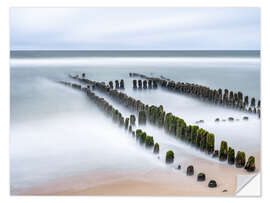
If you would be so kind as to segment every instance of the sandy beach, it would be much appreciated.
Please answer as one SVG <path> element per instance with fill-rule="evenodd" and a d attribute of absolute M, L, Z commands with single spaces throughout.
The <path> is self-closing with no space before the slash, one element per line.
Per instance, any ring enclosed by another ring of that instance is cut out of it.
<path fill-rule="evenodd" d="M 237 168 L 233 165 L 229 165 L 224 163 L 214 163 L 204 159 L 194 159 L 183 163 L 180 171 L 171 165 L 162 169 L 158 168 L 145 172 L 141 172 L 136 171 L 124 173 L 110 172 L 101 173 L 99 172 L 82 174 L 78 176 L 69 177 L 53 181 L 34 187 L 16 192 L 14 195 L 95 195 L 99 196 L 108 195 L 119 195 L 164 196 L 168 195 L 173 196 L 234 196 L 237 185 L 237 175 L 248 175 L 257 173 L 259 171 L 260 163 L 260 158 L 259 153 L 256 153 L 256 171 L 252 173 L 248 172 L 242 168 Z M 188 165 L 194 165 L 195 172 L 193 176 L 186 176 L 185 173 Z M 203 171 L 206 175 L 206 181 L 202 182 L 197 182 L 197 174 Z M 208 182 L 213 179 L 216 180 L 218 186 L 215 188 L 208 188 Z"/>

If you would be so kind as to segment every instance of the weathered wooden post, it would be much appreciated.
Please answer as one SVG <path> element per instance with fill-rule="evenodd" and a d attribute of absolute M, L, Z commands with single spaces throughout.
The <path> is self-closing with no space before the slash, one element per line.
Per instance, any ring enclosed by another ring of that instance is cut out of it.
<path fill-rule="evenodd" d="M 234 164 L 235 162 L 235 152 L 233 148 L 229 147 L 228 154 L 228 163 L 230 164 Z"/>
<path fill-rule="evenodd" d="M 130 123 L 131 125 L 135 125 L 136 119 L 135 115 L 130 115 Z"/>
<path fill-rule="evenodd" d="M 153 84 L 153 88 L 156 89 L 157 87 L 157 83 L 154 79 Z"/>
<path fill-rule="evenodd" d="M 159 152 L 159 144 L 156 142 L 154 146 L 153 154 L 154 152 L 154 154 L 158 154 Z"/>
<path fill-rule="evenodd" d="M 140 111 L 139 114 L 139 125 L 145 125 L 146 123 L 146 112 L 144 111 Z"/>
<path fill-rule="evenodd" d="M 142 133 L 142 130 L 141 129 L 137 129 L 136 132 L 136 140 L 138 141 L 139 140 Z"/>
<path fill-rule="evenodd" d="M 249 105 L 249 100 L 248 96 L 245 96 L 244 104 L 247 106 Z"/>
<path fill-rule="evenodd" d="M 197 181 L 205 181 L 206 178 L 204 173 L 199 173 L 197 177 Z"/>
<path fill-rule="evenodd" d="M 140 136 L 140 143 L 141 145 L 145 144 L 146 136 L 147 136 L 145 132 L 142 132 Z"/>
<path fill-rule="evenodd" d="M 152 80 L 148 80 L 148 86 L 151 90 L 152 86 Z"/>
<path fill-rule="evenodd" d="M 138 86 L 140 90 L 142 87 L 142 81 L 140 80 L 138 80 Z"/>
<path fill-rule="evenodd" d="M 124 89 L 124 81 L 125 80 L 121 79 L 120 84 L 120 88 L 123 89 Z"/>
<path fill-rule="evenodd" d="M 221 161 L 225 161 L 227 158 L 228 150 L 228 146 L 226 141 L 221 141 L 220 149 L 219 160 Z"/>
<path fill-rule="evenodd" d="M 132 133 L 132 126 L 130 125 L 128 130 L 129 130 L 130 133 Z"/>
<path fill-rule="evenodd" d="M 238 151 L 236 157 L 235 161 L 236 167 L 240 168 L 245 166 L 246 158 L 245 153 L 243 152 Z"/>
<path fill-rule="evenodd" d="M 137 87 L 137 80 L 133 80 L 133 88 L 136 89 Z"/>
<path fill-rule="evenodd" d="M 143 88 L 146 89 L 147 89 L 147 81 L 145 79 L 143 82 Z"/>
<path fill-rule="evenodd" d="M 125 121 L 125 128 L 127 131 L 129 124 L 129 118 L 126 118 Z"/>
<path fill-rule="evenodd" d="M 191 165 L 187 167 L 187 176 L 191 176 L 194 175 L 194 167 Z"/>
<path fill-rule="evenodd" d="M 251 100 L 251 106 L 255 106 L 255 102 L 256 104 L 255 100 L 254 96 Z"/>
<path fill-rule="evenodd" d="M 166 154 L 166 163 L 169 164 L 173 163 L 174 161 L 174 152 L 170 150 L 170 152 L 169 150 Z"/>
<path fill-rule="evenodd" d="M 113 89 L 113 82 L 111 80 L 109 83 L 110 88 Z"/>
<path fill-rule="evenodd" d="M 145 145 L 147 148 L 150 148 L 154 146 L 154 140 L 152 136 L 146 136 Z"/>
<path fill-rule="evenodd" d="M 117 80 L 115 80 L 115 88 L 118 89 L 119 89 L 119 81 Z"/>
<path fill-rule="evenodd" d="M 206 147 L 208 154 L 212 154 L 214 151 L 214 150 L 215 144 L 214 146 L 215 142 L 215 138 L 214 134 L 210 133 L 208 133 L 207 136 Z"/>
<path fill-rule="evenodd" d="M 254 156 L 250 156 L 245 166 L 245 169 L 250 172 L 256 171 L 255 170 L 255 157 Z"/>

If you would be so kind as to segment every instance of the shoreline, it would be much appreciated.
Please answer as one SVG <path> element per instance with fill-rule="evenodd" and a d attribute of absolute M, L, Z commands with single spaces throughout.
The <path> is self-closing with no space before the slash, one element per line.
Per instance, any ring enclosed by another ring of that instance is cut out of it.
<path fill-rule="evenodd" d="M 175 169 L 175 165 L 162 168 L 154 168 L 149 171 L 144 172 L 139 170 L 137 171 L 127 171 L 126 173 L 108 172 L 91 172 L 61 179 L 57 179 L 48 183 L 41 184 L 27 189 L 22 189 L 10 194 L 13 195 L 83 195 L 106 196 L 118 196 L 116 195 L 131 196 L 135 195 L 142 196 L 235 196 L 235 192 L 237 188 L 237 175 L 249 175 L 257 173 L 260 171 L 260 154 L 258 151 L 255 155 L 256 159 L 256 168 L 255 172 L 248 172 L 243 168 L 237 168 L 233 165 L 229 165 L 226 163 L 217 163 L 201 158 L 196 158 L 183 162 L 180 170 Z M 188 165 L 194 165 L 194 176 L 186 176 L 185 172 Z M 197 174 L 201 172 L 206 173 L 206 180 L 202 182 L 197 182 Z M 208 182 L 213 179 L 217 182 L 217 188 L 208 188 Z"/>

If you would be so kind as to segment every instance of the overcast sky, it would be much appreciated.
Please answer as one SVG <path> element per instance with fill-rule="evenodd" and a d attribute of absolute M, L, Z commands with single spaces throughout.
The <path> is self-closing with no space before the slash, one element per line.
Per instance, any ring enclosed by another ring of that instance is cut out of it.
<path fill-rule="evenodd" d="M 10 41 L 12 50 L 260 50 L 260 8 L 12 8 L 10 11 Z"/>

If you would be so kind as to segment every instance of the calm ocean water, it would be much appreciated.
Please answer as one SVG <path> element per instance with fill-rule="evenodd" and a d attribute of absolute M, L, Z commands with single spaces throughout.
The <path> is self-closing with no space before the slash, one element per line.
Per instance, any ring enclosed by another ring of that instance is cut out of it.
<path fill-rule="evenodd" d="M 216 134 L 217 148 L 222 139 L 228 140 L 229 144 L 239 150 L 259 151 L 260 142 L 260 120 L 255 116 L 250 116 L 249 122 L 225 123 L 218 125 L 212 121 L 217 117 L 224 118 L 231 116 L 241 119 L 244 113 L 205 104 L 187 97 L 178 95 L 161 90 L 132 91 L 132 79 L 128 77 L 128 72 L 136 72 L 158 77 L 162 75 L 173 80 L 200 84 L 215 88 L 227 88 L 234 91 L 240 91 L 251 97 L 260 98 L 260 53 L 256 51 L 138 51 L 98 52 L 90 51 L 17 51 L 12 53 L 10 62 L 11 92 L 11 185 L 13 191 L 61 176 L 69 175 L 91 170 L 126 170 L 130 168 L 138 170 L 147 170 L 158 165 L 150 155 L 137 148 L 136 144 L 129 140 L 123 131 L 117 129 L 80 93 L 62 86 L 55 82 L 61 80 L 69 80 L 68 73 L 79 74 L 84 72 L 90 80 L 105 81 L 124 79 L 127 94 L 139 99 L 148 104 L 162 104 L 167 111 L 171 111 L 185 119 L 189 124 L 204 118 L 205 122 L 202 127 Z M 161 144 L 161 150 L 173 149 L 185 152 L 187 156 L 202 156 L 181 144 L 176 145 L 173 140 L 159 131 L 150 127 L 146 127 L 147 131 Z M 124 115 L 128 116 L 131 112 L 119 106 Z M 100 154 L 101 160 L 92 154 Z M 130 164 L 131 159 L 139 160 Z M 118 105 L 106 97 L 102 95 L 112 103 Z M 117 135 L 117 143 L 113 137 Z"/>

